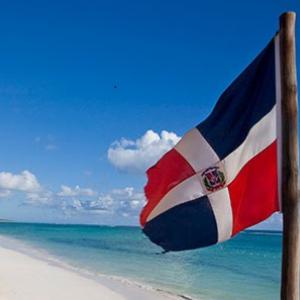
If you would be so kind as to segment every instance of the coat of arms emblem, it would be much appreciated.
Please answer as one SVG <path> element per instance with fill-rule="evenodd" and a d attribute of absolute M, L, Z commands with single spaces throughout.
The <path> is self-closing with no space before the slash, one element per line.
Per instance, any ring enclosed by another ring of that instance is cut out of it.
<path fill-rule="evenodd" d="M 218 166 L 214 166 L 207 169 L 201 174 L 203 182 L 208 192 L 213 192 L 222 188 L 225 186 L 226 182 L 224 173 L 222 172 Z"/>

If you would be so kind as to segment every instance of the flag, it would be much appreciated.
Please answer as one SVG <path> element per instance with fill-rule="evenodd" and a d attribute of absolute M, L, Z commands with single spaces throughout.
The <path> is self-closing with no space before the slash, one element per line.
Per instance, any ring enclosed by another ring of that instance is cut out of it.
<path fill-rule="evenodd" d="M 279 195 L 280 175 L 277 162 L 280 158 L 280 116 L 279 43 L 277 35 L 254 60 L 233 82 L 220 97 L 212 112 L 205 120 L 185 134 L 182 139 L 153 166 L 147 170 L 148 181 L 145 188 L 147 202 L 140 215 L 140 222 L 144 232 L 152 241 L 167 251 L 177 251 L 207 246 L 227 240 L 243 230 L 264 220 L 280 209 L 280 199 Z"/>

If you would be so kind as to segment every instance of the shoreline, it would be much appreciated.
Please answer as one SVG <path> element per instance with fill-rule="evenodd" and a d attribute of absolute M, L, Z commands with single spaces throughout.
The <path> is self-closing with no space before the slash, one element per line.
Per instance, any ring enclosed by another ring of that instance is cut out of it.
<path fill-rule="evenodd" d="M 54 257 L 43 249 L 40 249 L 28 244 L 24 241 L 8 237 L 4 235 L 0 235 L 0 262 L 1 266 L 0 273 L 0 298 L 3 300 L 17 300 L 21 299 L 40 300 L 61 299 L 86 300 L 88 295 L 89 300 L 99 299 L 104 300 L 150 300 L 154 299 L 161 300 L 168 300 L 193 299 L 185 295 L 176 295 L 162 289 L 152 287 L 123 277 L 100 274 L 94 274 L 85 270 L 74 267 Z"/>

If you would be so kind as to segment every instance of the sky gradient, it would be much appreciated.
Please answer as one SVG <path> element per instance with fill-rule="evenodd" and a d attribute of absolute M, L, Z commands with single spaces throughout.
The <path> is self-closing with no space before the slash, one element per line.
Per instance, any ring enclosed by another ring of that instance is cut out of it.
<path fill-rule="evenodd" d="M 0 153 L 0 217 L 21 221 L 71 223 L 137 224 L 137 214 L 143 204 L 143 187 L 146 180 L 144 172 L 159 156 L 173 146 L 185 132 L 196 125 L 208 115 L 221 93 L 266 45 L 278 29 L 278 17 L 282 12 L 290 10 L 300 12 L 299 1 L 236 1 L 113 1 L 98 1 L 2 1 L 0 13 L 0 128 L 1 142 Z M 262 226 L 274 229 L 280 228 L 280 218 L 276 216 Z M 296 29 L 298 41 L 300 32 L 299 21 Z"/>

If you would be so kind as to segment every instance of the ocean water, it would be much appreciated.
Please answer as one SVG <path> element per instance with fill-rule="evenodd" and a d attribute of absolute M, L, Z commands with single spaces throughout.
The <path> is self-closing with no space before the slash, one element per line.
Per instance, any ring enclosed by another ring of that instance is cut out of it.
<path fill-rule="evenodd" d="M 280 279 L 281 244 L 282 235 L 278 232 L 256 231 L 247 231 L 224 243 L 206 248 L 195 250 L 162 254 L 160 248 L 149 242 L 138 227 L 118 227 L 71 225 L 34 224 L 16 223 L 0 223 L 0 235 L 18 240 L 22 243 L 36 248 L 79 270 L 87 271 L 96 276 L 101 274 L 126 278 L 138 283 L 196 299 L 212 299 L 231 300 L 238 299 L 249 300 L 257 299 L 270 300 L 279 299 Z"/>

